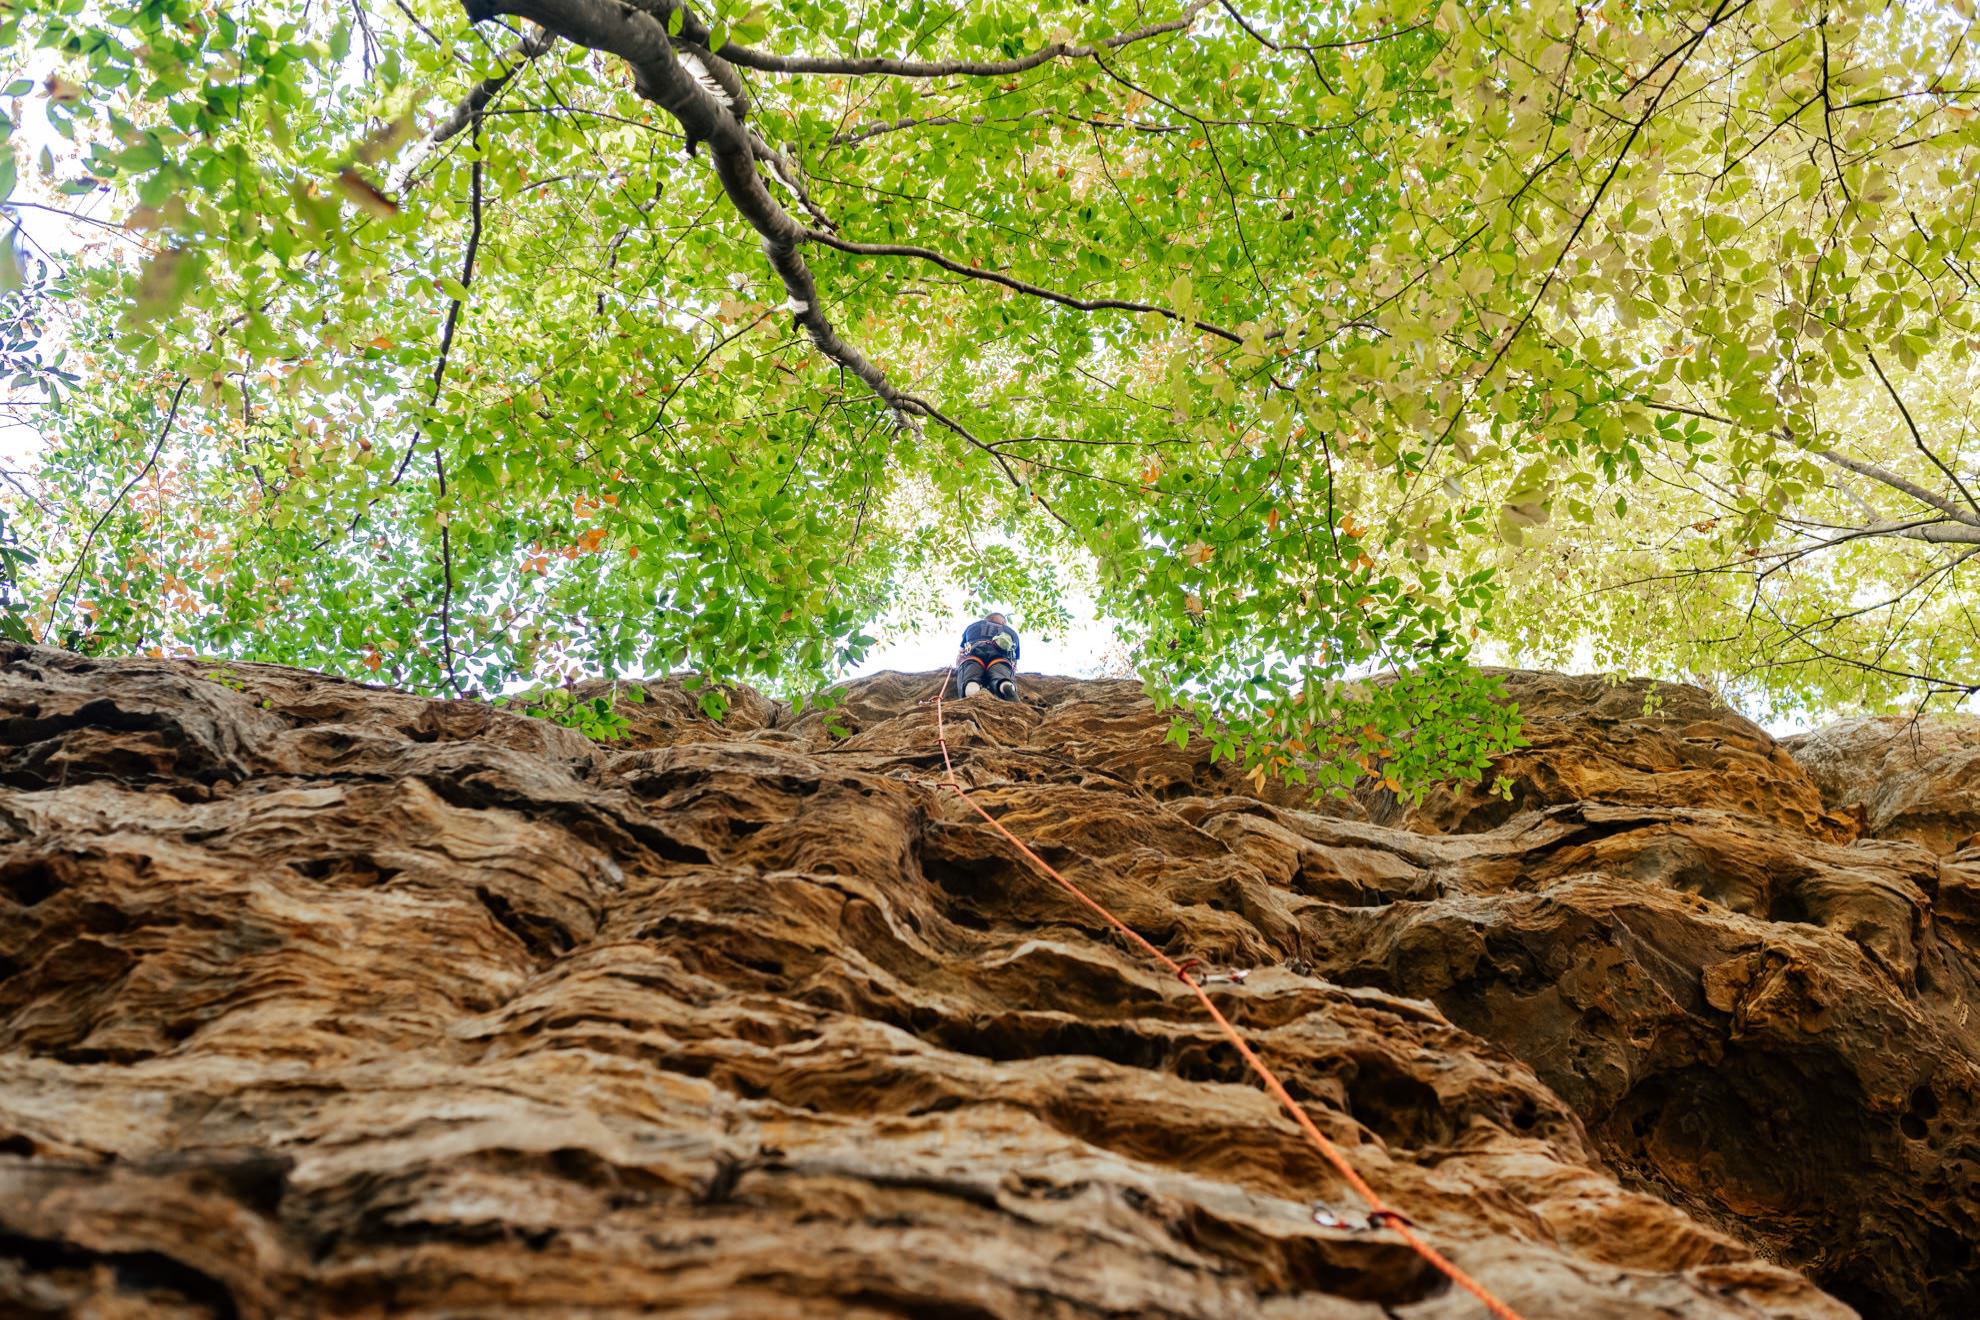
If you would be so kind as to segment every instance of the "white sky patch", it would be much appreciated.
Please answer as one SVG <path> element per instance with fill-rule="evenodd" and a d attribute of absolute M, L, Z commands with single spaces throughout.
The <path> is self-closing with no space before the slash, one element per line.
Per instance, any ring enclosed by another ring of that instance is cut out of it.
<path fill-rule="evenodd" d="M 1114 676 L 1122 674 L 1118 643 L 1112 629 L 1101 620 L 1075 615 L 1072 628 L 1051 639 L 1026 631 L 1019 620 L 1012 620 L 1020 638 L 1021 657 L 1018 667 L 1020 683 L 1026 673 L 1091 677 Z M 960 615 L 947 624 L 930 623 L 912 630 L 883 636 L 864 662 L 851 671 L 851 677 L 861 677 L 886 670 L 921 671 L 947 668 L 956 658 L 963 630 L 974 618 Z"/>
<path fill-rule="evenodd" d="M 31 93 L 8 100 L 4 109 L 15 125 L 7 140 L 16 158 L 17 178 L 12 194 L 0 207 L 0 242 L 10 242 L 27 263 L 44 262 L 58 273 L 88 242 L 104 238 L 104 231 L 88 221 L 105 219 L 111 195 L 103 189 L 77 198 L 55 193 L 42 174 L 41 159 L 45 150 L 56 161 L 73 164 L 79 155 L 78 149 L 54 132 L 47 121 L 45 83 L 56 64 L 55 52 L 40 51 L 24 66 L 0 70 L 0 83 L 24 78 L 34 84 Z M 30 467 L 42 448 L 37 415 L 41 392 L 0 387 L 0 401 L 15 406 L 0 406 L 0 467 L 18 471 Z M 39 351 L 52 352 L 55 346 L 45 339 Z M 59 333 L 59 327 L 50 327 L 50 335 Z"/>

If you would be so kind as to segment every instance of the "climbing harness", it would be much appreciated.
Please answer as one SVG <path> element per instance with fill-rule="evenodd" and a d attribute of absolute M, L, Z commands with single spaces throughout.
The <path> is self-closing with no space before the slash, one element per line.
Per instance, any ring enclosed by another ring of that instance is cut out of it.
<path fill-rule="evenodd" d="M 1341 1151 L 1321 1131 L 1205 991 L 1206 984 L 1242 984 L 1247 972 L 1201 973 L 1200 959 L 1173 960 L 1043 859 L 977 802 L 958 778 L 951 758 L 943 715 L 944 697 L 954 677 L 953 664 L 933 702 L 945 776 L 942 782 L 1042 872 L 1187 986 L 1199 1003 L 1316 1148 L 1370 1209 L 1361 1225 L 1342 1218 L 1323 1203 L 1315 1202 L 1311 1218 L 1321 1226 L 1359 1231 L 1392 1230 L 1425 1261 L 1479 1300 L 1497 1320 L 1522 1320 L 1517 1313 L 1416 1233 L 1412 1219 L 1388 1205 L 1352 1166 Z"/>

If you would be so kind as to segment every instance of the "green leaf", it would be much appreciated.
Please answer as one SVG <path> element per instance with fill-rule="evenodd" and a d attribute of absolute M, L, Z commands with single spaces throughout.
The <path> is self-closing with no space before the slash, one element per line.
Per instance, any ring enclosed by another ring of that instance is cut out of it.
<path fill-rule="evenodd" d="M 1890 393 L 1955 472 L 1980 464 L 1967 412 L 1980 319 L 1965 291 L 1974 131 L 1958 96 L 1917 97 L 1918 69 L 1970 86 L 1973 55 L 1929 5 L 1830 21 L 1818 43 L 1650 6 L 1580 26 L 1547 7 L 1504 7 L 1383 37 L 1382 8 L 1259 18 L 1307 50 L 1252 41 L 1220 15 L 1120 47 L 1122 82 L 1063 62 L 1013 78 L 871 79 L 782 75 L 750 125 L 781 164 L 676 150 L 683 129 L 615 57 L 565 44 L 518 77 L 557 102 L 507 92 L 459 136 L 395 153 L 402 129 L 468 98 L 489 68 L 464 27 L 375 22 L 364 54 L 349 8 L 280 0 L 243 10 L 64 0 L 0 27 L 19 67 L 49 67 L 45 174 L 105 224 L 48 261 L 17 243 L 0 343 L 0 381 L 36 399 L 46 508 L 21 513 L 23 534 L 52 547 L 142 468 L 176 382 L 192 381 L 154 473 L 91 549 L 121 582 L 85 618 L 61 553 L 23 569 L 22 599 L 61 600 L 53 627 L 97 646 L 285 659 L 426 690 L 481 689 L 554 687 L 535 707 L 613 738 L 624 707 L 568 696 L 567 677 L 698 670 L 696 701 L 748 680 L 784 697 L 827 690 L 881 638 L 1003 604 L 1033 638 L 1091 611 L 1106 618 L 1162 709 L 1252 771 L 1321 792 L 1376 782 L 1401 799 L 1445 778 L 1477 780 L 1518 727 L 1461 666 L 1475 643 L 1533 662 L 1695 674 L 1766 704 L 1890 708 L 1925 691 L 1900 675 L 1980 672 L 1968 572 L 1897 536 L 1810 541 L 1933 506 L 1824 452 L 1959 495 L 1911 441 Z M 1096 44 L 1145 19 L 1130 5 L 784 6 L 725 0 L 698 9 L 714 40 L 909 58 L 1011 60 L 1058 38 Z M 1807 150 L 1823 67 L 1849 99 L 1835 154 Z M 1669 96 L 1629 90 L 1631 70 L 1683 49 Z M 795 296 L 830 315 L 829 354 L 785 311 Z M 739 211 L 725 186 L 753 171 L 769 191 Z M 1709 96 L 1692 80 L 1748 69 Z M 1895 595 L 1903 607 L 1837 617 Z"/>

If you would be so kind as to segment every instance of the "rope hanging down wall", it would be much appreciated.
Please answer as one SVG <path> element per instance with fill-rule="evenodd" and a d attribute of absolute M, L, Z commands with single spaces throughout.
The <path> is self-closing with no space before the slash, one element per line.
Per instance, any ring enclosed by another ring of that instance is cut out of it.
<path fill-rule="evenodd" d="M 1313 1144 L 1369 1208 L 1368 1224 L 1392 1230 L 1429 1264 L 1479 1300 L 1498 1320 L 1521 1320 L 1520 1316 L 1418 1234 L 1409 1219 L 1391 1206 L 1360 1176 L 1337 1146 L 1328 1139 L 1210 997 L 1195 973 L 1196 959 L 1176 962 L 1040 857 L 974 799 L 956 775 L 946 735 L 943 707 L 951 678 L 946 677 L 933 702 L 945 773 L 942 785 L 953 791 L 1039 870 L 1187 986 L 1209 1016 Z"/>

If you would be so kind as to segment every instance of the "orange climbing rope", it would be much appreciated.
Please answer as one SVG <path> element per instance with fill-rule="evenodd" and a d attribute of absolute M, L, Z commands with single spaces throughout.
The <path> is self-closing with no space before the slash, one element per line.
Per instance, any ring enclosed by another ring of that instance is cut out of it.
<path fill-rule="evenodd" d="M 946 736 L 942 705 L 951 680 L 947 676 L 934 701 L 937 729 L 946 774 L 943 782 L 1036 867 L 1184 983 L 1261 1080 L 1324 1157 L 1369 1207 L 1368 1224 L 1390 1228 L 1428 1263 L 1478 1299 L 1498 1320 L 1521 1320 L 1520 1316 L 1413 1230 L 1410 1219 L 1388 1205 L 1358 1173 L 1335 1144 L 1327 1138 L 1209 996 L 1193 973 L 1195 958 L 1180 963 L 1168 956 L 1040 857 L 973 798 L 956 776 Z"/>

